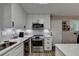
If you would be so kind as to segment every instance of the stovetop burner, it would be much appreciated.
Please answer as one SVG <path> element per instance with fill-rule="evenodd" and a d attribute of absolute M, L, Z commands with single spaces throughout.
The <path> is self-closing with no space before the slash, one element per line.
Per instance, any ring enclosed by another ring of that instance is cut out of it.
<path fill-rule="evenodd" d="M 33 40 L 37 40 L 35 41 L 39 40 L 37 41 L 42 40 L 44 39 L 44 35 L 34 35 L 32 39 Z"/>

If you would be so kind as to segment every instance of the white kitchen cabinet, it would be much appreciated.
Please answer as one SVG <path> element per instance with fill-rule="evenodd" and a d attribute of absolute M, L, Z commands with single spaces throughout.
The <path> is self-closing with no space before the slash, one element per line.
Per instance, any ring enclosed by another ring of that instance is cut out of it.
<path fill-rule="evenodd" d="M 22 28 L 23 30 L 25 24 L 26 25 L 26 23 L 25 23 L 27 18 L 27 15 L 24 11 L 22 7 L 18 4 L 4 4 L 2 18 L 3 16 L 3 26 L 4 30 L 6 28 L 11 28 L 12 26 L 12 21 L 14 21 L 14 27 L 17 28 Z"/>
<path fill-rule="evenodd" d="M 52 49 L 52 41 L 51 37 L 45 37 L 44 42 L 44 50 L 47 51 L 51 51 Z"/>
<path fill-rule="evenodd" d="M 52 19 L 51 22 L 51 29 L 52 33 L 53 41 L 54 44 L 59 43 L 63 42 L 62 41 L 62 20 L 60 19 Z"/>
<path fill-rule="evenodd" d="M 5 4 L 4 7 L 3 20 L 4 18 L 3 23 L 3 28 L 11 28 L 11 5 L 13 4 Z"/>
<path fill-rule="evenodd" d="M 28 17 L 28 21 L 27 19 L 26 25 L 27 29 L 32 29 L 32 23 L 34 23 L 38 22 L 39 19 L 39 23 L 44 24 L 44 28 L 46 29 L 50 29 L 50 15 L 48 14 L 42 14 L 44 15 L 40 14 L 29 14 Z M 28 27 L 28 25 L 29 25 L 29 26 Z"/>
<path fill-rule="evenodd" d="M 0 31 L 3 27 L 3 12 L 4 14 L 3 8 L 3 4 L 1 5 L 0 3 Z"/>
<path fill-rule="evenodd" d="M 5 54 L 2 56 L 23 56 L 24 54 L 24 44 L 22 43 L 18 45 L 9 51 Z"/>
<path fill-rule="evenodd" d="M 55 50 L 55 56 L 65 56 L 61 50 L 56 47 Z"/>
<path fill-rule="evenodd" d="M 11 21 L 10 23 L 11 17 L 11 4 L 0 4 L 0 29 L 7 28 L 7 27 L 11 27 L 11 23 L 10 25 Z"/>
<path fill-rule="evenodd" d="M 23 29 L 25 24 L 27 23 L 25 23 L 27 19 L 27 15 L 24 11 L 22 7 L 18 4 L 12 4 L 12 12 L 11 10 L 12 14 L 11 12 L 12 16 L 12 21 L 14 21 L 14 26 L 15 28 L 19 28 Z"/>

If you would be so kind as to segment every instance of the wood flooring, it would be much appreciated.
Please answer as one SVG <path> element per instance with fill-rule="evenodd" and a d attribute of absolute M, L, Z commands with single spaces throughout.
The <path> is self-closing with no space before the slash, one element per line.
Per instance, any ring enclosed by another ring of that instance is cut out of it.
<path fill-rule="evenodd" d="M 45 51 L 43 52 L 32 52 L 31 56 L 55 56 L 55 51 Z"/>
<path fill-rule="evenodd" d="M 35 51 L 37 52 L 33 51 L 32 50 L 31 55 L 26 54 L 29 52 L 27 52 L 26 51 L 25 56 L 55 56 L 55 46 L 54 48 L 53 46 L 52 51 L 41 51 L 43 52 Z"/>

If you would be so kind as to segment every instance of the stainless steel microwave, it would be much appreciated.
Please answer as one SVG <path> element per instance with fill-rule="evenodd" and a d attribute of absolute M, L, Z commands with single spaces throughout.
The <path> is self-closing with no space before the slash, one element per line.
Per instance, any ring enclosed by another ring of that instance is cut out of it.
<path fill-rule="evenodd" d="M 43 30 L 44 28 L 44 24 L 36 23 L 32 23 L 32 29 L 35 30 L 33 29 L 38 30 Z"/>

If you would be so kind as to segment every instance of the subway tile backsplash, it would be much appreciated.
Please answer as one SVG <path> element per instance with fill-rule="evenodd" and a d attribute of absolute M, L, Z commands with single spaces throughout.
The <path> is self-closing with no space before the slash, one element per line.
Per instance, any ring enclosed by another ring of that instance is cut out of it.
<path fill-rule="evenodd" d="M 42 30 L 33 30 L 33 35 L 44 35 L 44 31 Z"/>

